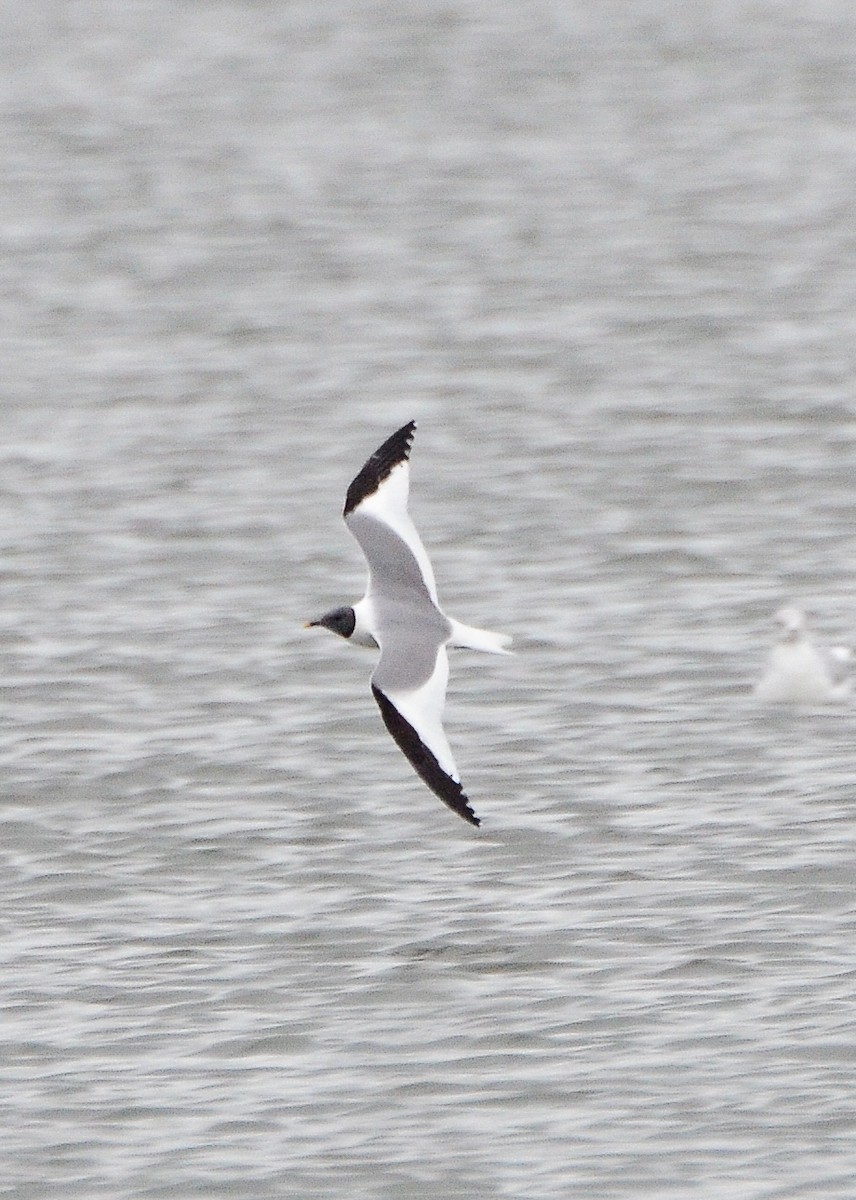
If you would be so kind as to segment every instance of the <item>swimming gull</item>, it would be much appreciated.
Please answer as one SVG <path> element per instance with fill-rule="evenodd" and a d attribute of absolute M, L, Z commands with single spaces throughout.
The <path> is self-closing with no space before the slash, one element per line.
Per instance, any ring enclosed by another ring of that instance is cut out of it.
<path fill-rule="evenodd" d="M 355 644 L 380 647 L 381 654 L 371 678 L 371 689 L 387 729 L 424 783 L 441 799 L 470 824 L 480 825 L 465 793 L 441 722 L 449 670 L 447 646 L 464 647 L 495 653 L 509 653 L 510 637 L 460 623 L 441 611 L 431 563 L 408 512 L 409 456 L 417 423 L 410 421 L 385 441 L 367 461 L 348 487 L 343 514 L 346 524 L 364 552 L 369 571 L 366 594 L 359 602 L 331 610 L 307 626 L 323 626 Z"/>
<path fill-rule="evenodd" d="M 765 672 L 755 687 L 755 696 L 764 703 L 807 704 L 826 703 L 844 698 L 850 690 L 849 672 L 852 655 L 849 648 L 841 646 L 826 648 L 816 646 L 808 632 L 805 614 L 799 608 L 787 607 L 776 612 L 775 619 L 782 630 L 779 640 L 771 650 Z"/>

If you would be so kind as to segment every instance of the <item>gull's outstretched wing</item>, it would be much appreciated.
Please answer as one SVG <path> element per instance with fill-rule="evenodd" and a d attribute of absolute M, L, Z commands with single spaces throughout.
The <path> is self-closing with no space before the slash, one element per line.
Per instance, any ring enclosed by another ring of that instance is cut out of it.
<path fill-rule="evenodd" d="M 460 816 L 475 826 L 480 824 L 463 790 L 458 773 L 442 724 L 442 717 L 448 673 L 448 659 L 444 643 L 436 645 L 434 670 L 420 685 L 413 687 L 404 686 L 412 672 L 412 660 L 407 657 L 407 646 L 393 643 L 385 646 L 378 666 L 372 678 L 372 690 L 387 729 L 417 773 L 432 791 Z"/>
<path fill-rule="evenodd" d="M 356 529 L 354 519 L 362 515 L 369 516 L 386 525 L 398 535 L 409 549 L 419 568 L 425 588 L 433 602 L 437 604 L 437 592 L 432 566 L 418 533 L 409 515 L 407 506 L 409 490 L 409 457 L 416 426 L 415 421 L 410 421 L 384 442 L 367 461 L 348 488 L 343 514 L 346 522 L 365 551 L 365 547 Z"/>

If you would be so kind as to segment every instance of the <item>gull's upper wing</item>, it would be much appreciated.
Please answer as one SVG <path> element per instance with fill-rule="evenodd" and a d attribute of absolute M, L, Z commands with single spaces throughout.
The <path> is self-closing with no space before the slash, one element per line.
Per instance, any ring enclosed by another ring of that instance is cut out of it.
<path fill-rule="evenodd" d="M 366 548 L 357 530 L 356 518 L 362 515 L 370 516 L 393 530 L 409 549 L 418 566 L 425 588 L 433 603 L 437 603 L 436 583 L 430 561 L 416 529 L 409 515 L 407 506 L 409 490 L 409 456 L 417 423 L 410 421 L 384 442 L 367 461 L 348 488 L 343 514 L 346 522 L 366 553 Z"/>

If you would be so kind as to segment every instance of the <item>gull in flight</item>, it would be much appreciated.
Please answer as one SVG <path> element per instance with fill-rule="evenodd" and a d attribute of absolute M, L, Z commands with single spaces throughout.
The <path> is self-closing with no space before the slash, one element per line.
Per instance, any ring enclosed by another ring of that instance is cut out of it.
<path fill-rule="evenodd" d="M 379 647 L 381 654 L 371 678 L 371 689 L 389 733 L 427 786 L 460 816 L 477 827 L 480 823 L 465 793 L 441 722 L 449 670 L 447 647 L 464 647 L 495 653 L 509 653 L 510 637 L 462 624 L 440 610 L 432 566 L 408 511 L 409 459 L 416 423 L 412 420 L 387 439 L 366 462 L 346 491 L 344 521 L 362 549 L 369 566 L 366 595 L 353 606 L 338 607 L 307 624 L 325 627 L 355 644 Z"/>
<path fill-rule="evenodd" d="M 776 612 L 775 619 L 782 631 L 778 641 L 771 650 L 765 672 L 755 687 L 755 696 L 764 703 L 816 704 L 839 700 L 847 696 L 850 689 L 849 673 L 852 656 L 850 649 L 843 646 L 825 648 L 816 646 L 808 633 L 805 614 L 797 608 L 787 607 Z"/>

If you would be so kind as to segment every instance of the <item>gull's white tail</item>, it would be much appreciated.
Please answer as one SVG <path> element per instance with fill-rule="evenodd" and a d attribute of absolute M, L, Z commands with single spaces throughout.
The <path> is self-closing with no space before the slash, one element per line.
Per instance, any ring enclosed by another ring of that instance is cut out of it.
<path fill-rule="evenodd" d="M 459 648 L 468 648 L 492 653 L 505 654 L 514 653 L 508 648 L 513 640 L 510 636 L 470 626 L 459 622 L 452 618 L 448 618 L 452 627 L 452 632 L 448 645 Z"/>

